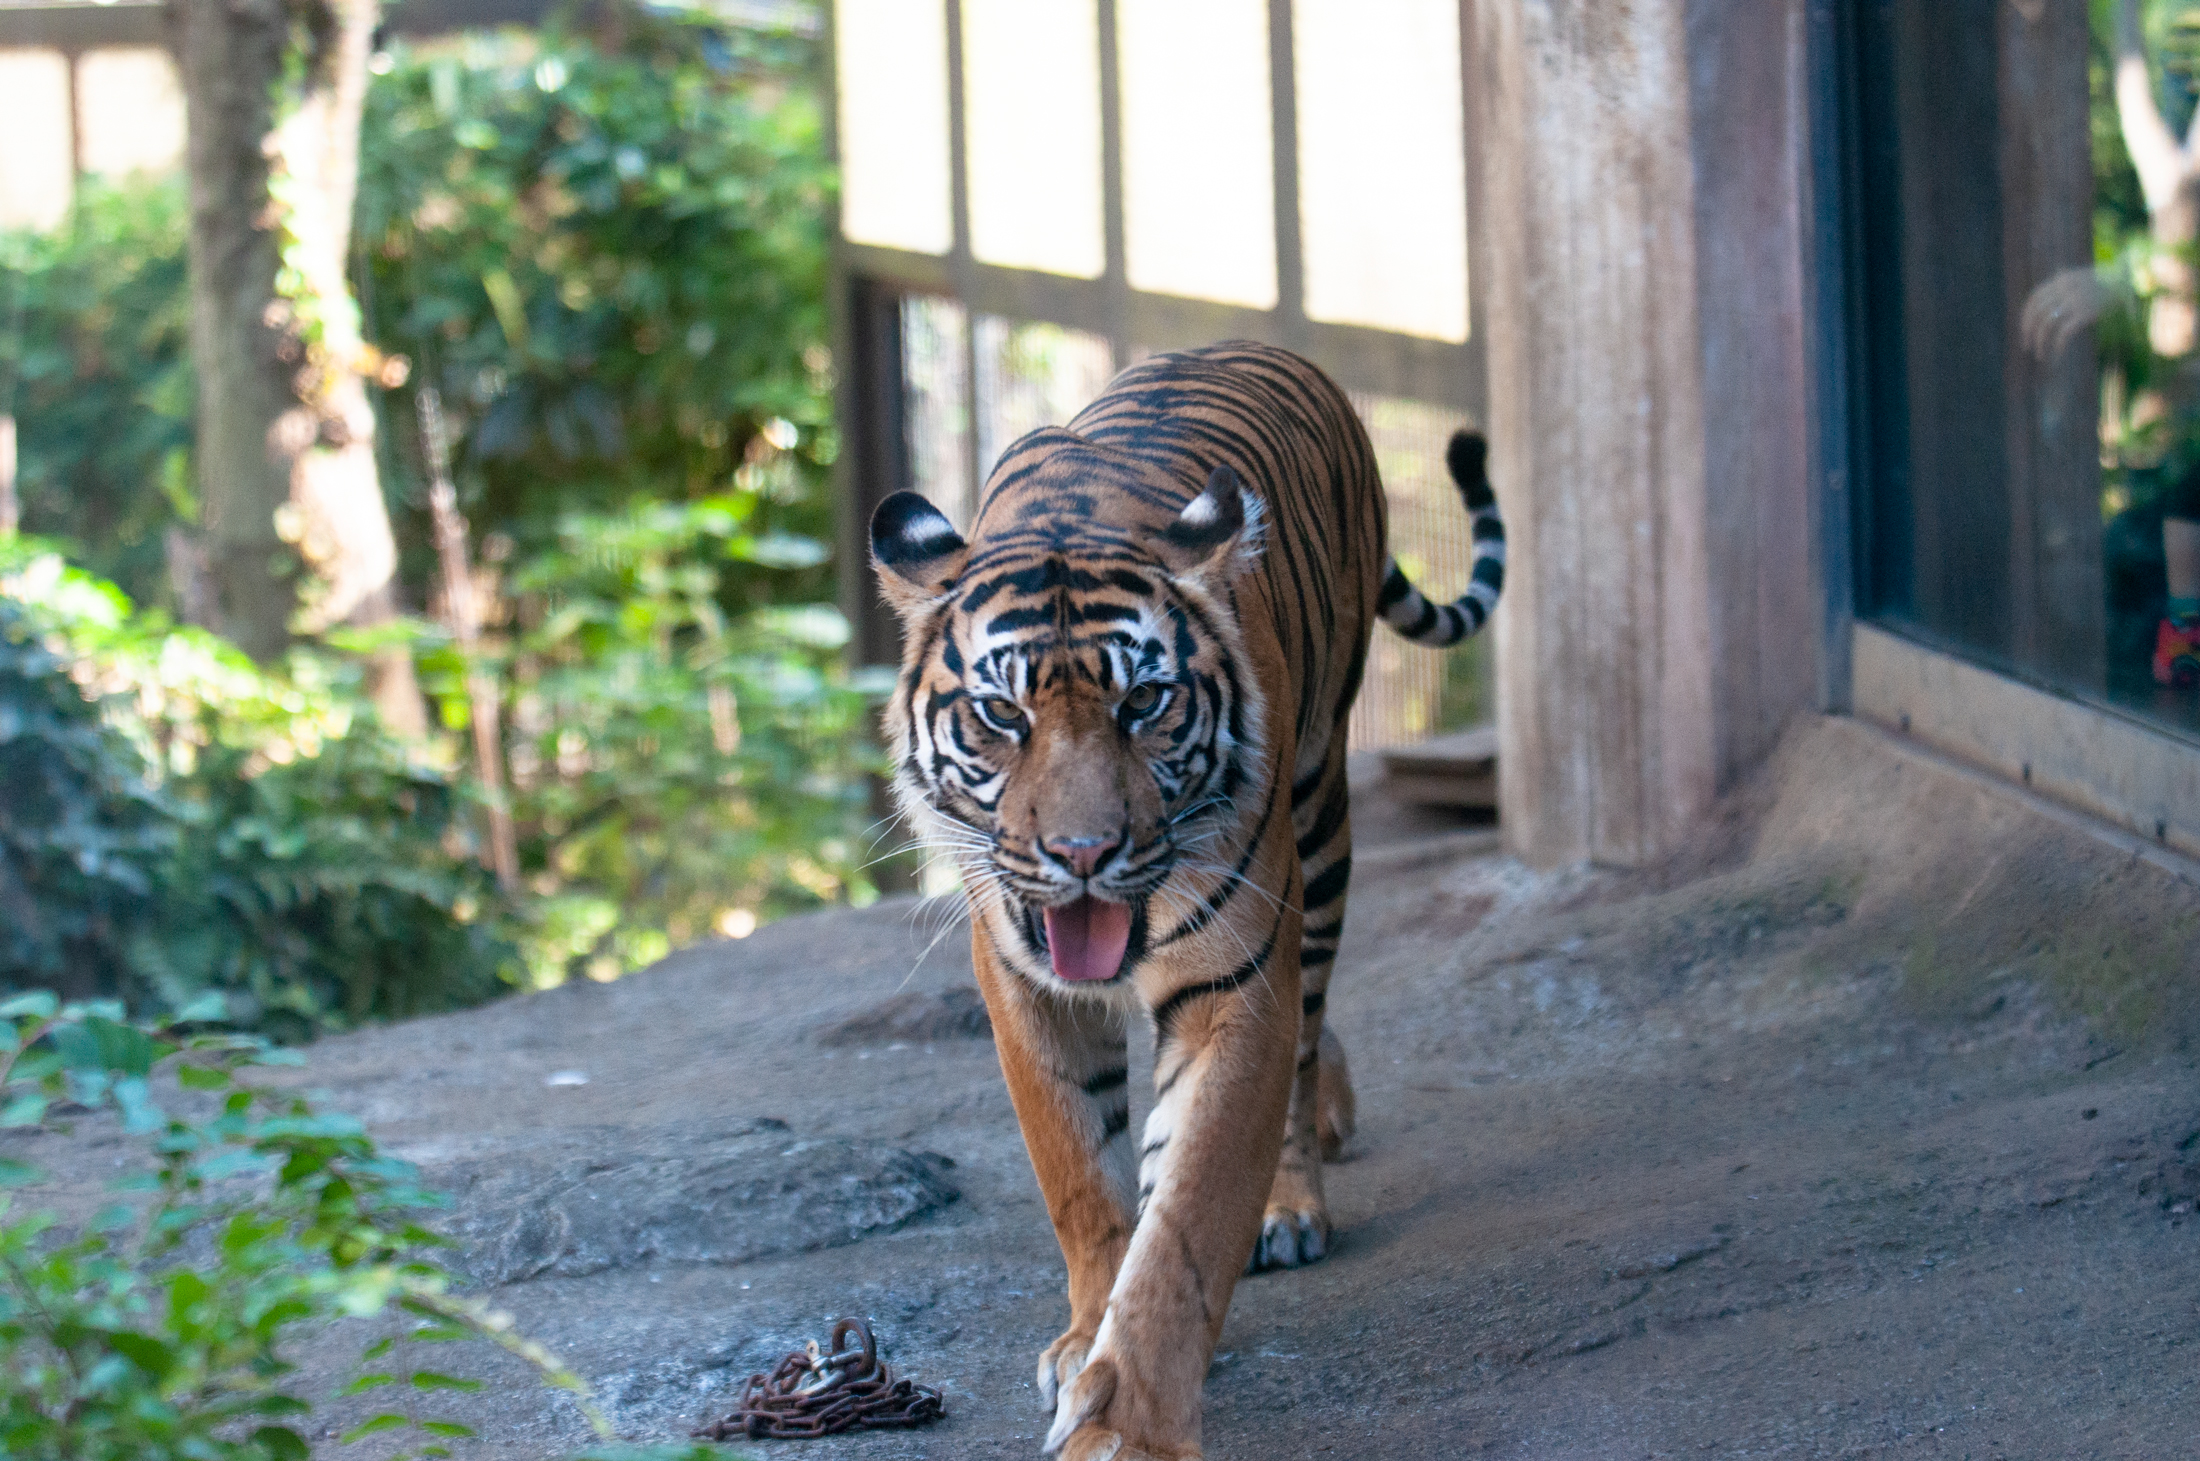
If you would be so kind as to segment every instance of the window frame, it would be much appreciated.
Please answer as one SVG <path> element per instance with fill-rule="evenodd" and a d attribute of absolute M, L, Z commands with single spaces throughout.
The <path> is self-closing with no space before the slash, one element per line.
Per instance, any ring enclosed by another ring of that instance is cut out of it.
<path fill-rule="evenodd" d="M 1814 460 L 1825 583 L 1823 709 L 1850 714 L 2088 813 L 2172 853 L 2200 857 L 2200 741 L 2099 697 L 2054 684 L 2044 676 L 1941 640 L 1918 626 L 1870 614 L 1888 553 L 1874 514 L 1877 463 L 1900 449 L 1885 433 L 1906 428 L 1906 411 L 1886 409 L 1886 391 L 1903 389 L 1876 368 L 1889 340 L 1886 316 L 1900 301 L 1873 298 L 1868 285 L 1870 251 L 1896 244 L 1868 204 L 1866 166 L 1876 144 L 1865 93 L 1871 83 L 1867 0 L 1816 0 L 1807 9 L 1811 206 Z"/>

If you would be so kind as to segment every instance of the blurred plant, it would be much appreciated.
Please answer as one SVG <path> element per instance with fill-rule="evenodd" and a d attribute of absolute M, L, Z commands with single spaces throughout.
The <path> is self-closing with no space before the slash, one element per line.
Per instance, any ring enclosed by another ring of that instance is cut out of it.
<path fill-rule="evenodd" d="M 475 35 L 433 52 L 394 47 L 370 97 L 356 239 L 370 339 L 413 360 L 413 381 L 390 400 L 408 420 L 419 385 L 437 385 L 460 437 L 461 507 L 531 550 L 550 546 L 566 512 L 616 510 L 637 499 L 752 497 L 755 526 L 830 536 L 831 506 L 820 489 L 833 454 L 824 299 L 829 181 L 812 72 L 814 41 L 688 15 L 622 9 L 594 40 L 555 22 L 533 37 Z M 729 575 L 728 601 L 829 597 L 823 570 L 793 582 Z M 426 475 L 411 457 L 402 467 L 417 511 Z"/>
<path fill-rule="evenodd" d="M 828 185 L 812 71 L 813 39 L 618 5 L 590 15 L 594 36 L 555 23 L 536 36 L 477 36 L 377 57 L 365 125 L 353 264 L 368 339 L 412 377 L 380 393 L 382 469 L 415 602 L 426 601 L 435 557 L 415 399 L 435 383 L 459 432 L 455 483 L 486 560 L 472 574 L 483 635 L 471 654 L 423 623 L 403 628 L 449 731 L 469 724 L 468 669 L 502 680 L 527 897 L 500 901 L 471 865 L 474 783 L 447 742 L 407 752 L 353 726 L 357 660 L 300 651 L 275 673 L 33 551 L 16 554 L 12 695 L 73 735 L 74 778 L 35 825 L 16 816 L 17 861 L 55 908 L 35 949 L 0 938 L 0 983 L 40 979 L 170 1007 L 208 985 L 243 995 L 236 1007 L 285 1032 L 482 998 L 519 945 L 528 983 L 619 973 L 712 930 L 739 937 L 778 912 L 872 896 L 862 866 L 867 687 L 839 669 L 845 627 L 831 608 L 831 428 L 824 306 Z M 23 314 L 26 467 L 40 461 L 34 526 L 85 533 L 70 504 L 99 496 L 86 461 L 108 462 L 116 511 L 142 520 L 140 560 L 117 557 L 141 603 L 164 597 L 157 529 L 191 517 L 180 188 L 148 192 L 87 193 L 74 240 L 10 239 L 17 299 L 53 301 Z M 329 646 L 366 655 L 389 634 L 332 634 Z M 12 752 L 61 765 L 59 743 L 24 741 Z M 86 361 L 117 372 L 79 405 L 69 379 L 105 381 Z M 170 938 L 136 938 L 158 907 Z M 79 867 L 97 833 L 114 847 Z"/>
<path fill-rule="evenodd" d="M 297 1425 L 313 1403 L 299 1393 L 285 1347 L 307 1330 L 402 1312 L 420 1322 L 365 1347 L 362 1372 L 341 1393 L 428 1397 L 481 1389 L 481 1382 L 428 1367 L 389 1365 L 400 1344 L 483 1337 L 531 1363 L 548 1383 L 571 1391 L 601 1439 L 613 1434 L 579 1377 L 480 1302 L 452 1293 L 448 1275 L 425 1257 L 441 1242 L 415 1216 L 436 1203 L 409 1165 L 382 1156 L 358 1122 L 254 1077 L 298 1058 L 245 1036 L 193 1033 L 192 1021 L 223 1018 L 219 996 L 203 1000 L 173 1025 L 133 1028 L 114 1004 L 67 1004 L 38 991 L 0 1003 L 0 1130 L 63 1129 L 56 1118 L 112 1120 L 143 1143 L 147 1167 L 116 1184 L 115 1200 L 72 1229 L 50 1211 L 21 1211 L 0 1195 L 0 1450 L 23 1461 L 300 1461 L 312 1451 Z M 386 1403 L 343 1439 L 410 1432 L 400 1457 L 445 1457 L 470 1428 Z M 732 1461 L 714 1447 L 618 1447 L 632 1461 Z M 44 1176 L 26 1162 L 0 1157 L 0 1188 L 34 1187 Z"/>
<path fill-rule="evenodd" d="M 23 530 L 62 539 L 72 555 L 143 602 L 165 602 L 164 529 L 196 521 L 198 510 L 189 464 L 193 386 L 187 351 L 189 307 L 185 283 L 185 188 L 180 178 L 110 182 L 89 176 L 79 182 L 74 209 L 62 226 L 46 235 L 25 231 L 0 234 L 0 412 L 17 416 Z"/>
<path fill-rule="evenodd" d="M 2101 431 L 2105 514 L 2157 509 L 2163 496 L 2200 462 L 2200 379 L 2195 375 L 2194 283 L 2200 259 L 2193 229 L 2200 220 L 2200 140 L 2186 136 L 2195 110 L 2195 76 L 2200 74 L 2200 4 L 2179 0 L 2092 0 L 2091 133 L 2096 183 L 2093 215 L 2094 267 L 2057 274 L 2032 293 L 2022 314 L 2026 342 L 2042 359 L 2052 359 L 2091 327 L 2102 370 Z"/>
<path fill-rule="evenodd" d="M 864 869 L 865 771 L 876 768 L 867 707 L 883 687 L 855 681 L 836 666 L 848 628 L 831 605 L 796 605 L 727 614 L 723 579 L 730 573 L 810 567 L 824 556 L 820 543 L 787 533 L 749 531 L 758 516 L 754 496 L 734 493 L 683 504 L 638 503 L 618 515 L 572 513 L 559 526 L 558 541 L 511 573 L 523 622 L 502 643 L 514 700 L 513 799 L 531 890 L 539 896 L 524 943 L 533 980 L 553 984 L 572 972 L 612 978 L 711 931 L 741 937 L 772 915 L 838 901 L 869 902 L 876 891 Z M 462 663 L 448 654 L 423 656 L 430 685 L 456 729 L 467 710 Z"/>
<path fill-rule="evenodd" d="M 345 692 L 323 661 L 297 654 L 287 675 L 263 671 L 203 630 L 178 629 L 33 542 L 0 543 L 0 784 L 0 988 L 52 983 L 76 994 L 121 998 L 142 1009 L 179 1010 L 208 989 L 226 992 L 234 1018 L 289 1039 L 371 1018 L 478 1003 L 517 971 L 511 947 L 482 916 L 495 904 L 484 875 L 458 855 L 460 801 L 449 777 L 352 718 Z"/>

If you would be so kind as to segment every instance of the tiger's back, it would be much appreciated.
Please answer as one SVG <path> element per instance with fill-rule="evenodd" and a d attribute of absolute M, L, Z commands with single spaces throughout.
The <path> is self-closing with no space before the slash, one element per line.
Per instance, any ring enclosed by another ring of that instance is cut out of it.
<path fill-rule="evenodd" d="M 1319 766 L 1332 736 L 1340 732 L 1363 675 L 1387 539 L 1386 501 L 1371 443 L 1348 399 L 1324 372 L 1291 352 L 1250 342 L 1230 343 L 1154 357 L 1128 369 L 1068 425 L 1069 432 L 1151 463 L 1182 485 L 1178 509 L 1201 489 L 1216 465 L 1228 464 L 1266 500 L 1268 520 L 1258 579 L 1283 657 L 1279 682 L 1265 686 L 1272 704 L 1293 705 L 1298 775 Z"/>

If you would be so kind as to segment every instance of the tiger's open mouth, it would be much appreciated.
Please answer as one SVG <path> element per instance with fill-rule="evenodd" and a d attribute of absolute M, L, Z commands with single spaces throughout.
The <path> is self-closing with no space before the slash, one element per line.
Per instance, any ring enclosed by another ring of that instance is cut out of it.
<path fill-rule="evenodd" d="M 1043 920 L 1052 968 L 1057 977 L 1070 982 L 1092 982 L 1112 979 L 1120 971 L 1131 933 L 1132 910 L 1129 905 L 1087 895 L 1064 906 L 1044 909 Z"/>

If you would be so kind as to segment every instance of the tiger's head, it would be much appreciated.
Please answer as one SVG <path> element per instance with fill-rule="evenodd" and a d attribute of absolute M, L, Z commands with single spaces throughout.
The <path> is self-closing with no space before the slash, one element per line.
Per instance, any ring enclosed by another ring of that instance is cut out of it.
<path fill-rule="evenodd" d="M 896 797 L 926 840 L 961 865 L 975 916 L 996 919 L 997 945 L 1029 974 L 1089 987 L 1124 977 L 1145 953 L 1149 907 L 1169 905 L 1171 875 L 1212 855 L 1259 770 L 1264 708 L 1236 614 L 1235 584 L 1260 555 L 1264 504 L 1227 465 L 1215 468 L 1196 497 L 1125 456 L 1055 430 L 1029 437 L 1003 460 L 967 543 L 925 498 L 904 491 L 882 502 L 871 522 L 871 549 L 884 594 L 905 622 L 905 662 L 885 719 L 896 759 Z"/>

